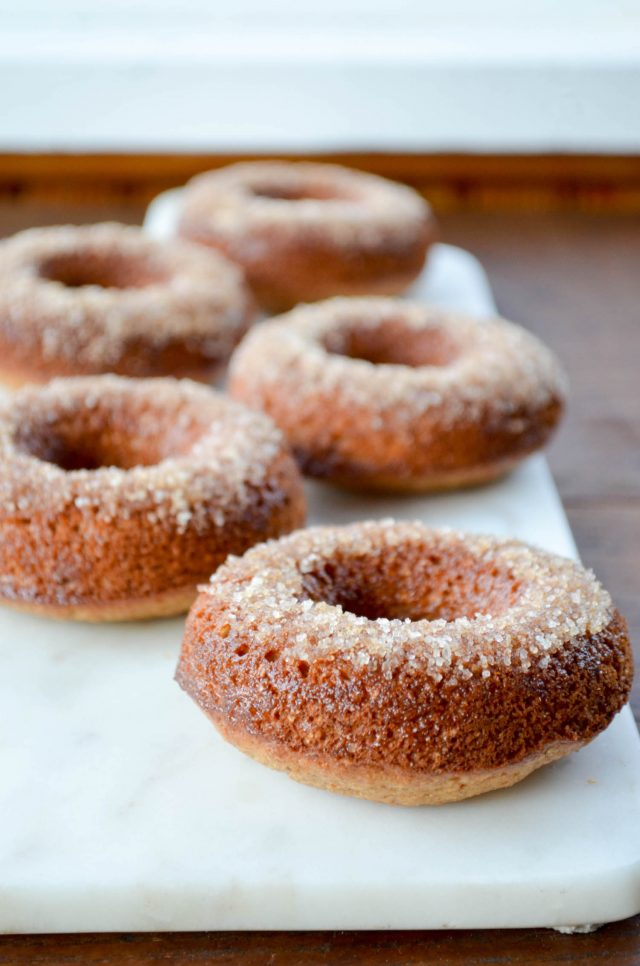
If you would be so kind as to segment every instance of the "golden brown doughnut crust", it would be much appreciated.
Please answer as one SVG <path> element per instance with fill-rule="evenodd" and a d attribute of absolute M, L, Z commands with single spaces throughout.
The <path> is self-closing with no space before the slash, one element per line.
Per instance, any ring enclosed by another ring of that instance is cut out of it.
<path fill-rule="evenodd" d="M 271 423 L 214 391 L 185 380 L 134 380 L 113 376 L 60 379 L 44 387 L 20 391 L 0 404 L 0 601 L 47 615 L 88 620 L 115 620 L 164 615 L 185 610 L 193 599 L 197 583 L 209 576 L 230 552 L 240 553 L 258 541 L 290 531 L 304 521 L 304 500 L 299 474 L 281 436 Z"/>
<path fill-rule="evenodd" d="M 299 780 L 349 794 L 399 804 L 449 802 L 517 782 L 535 768 L 582 746 L 605 728 L 627 700 L 632 680 L 632 657 L 625 623 L 594 576 L 576 563 L 515 541 L 432 530 L 420 524 L 383 522 L 312 528 L 254 548 L 239 559 L 230 558 L 201 591 L 188 617 L 176 678 L 226 738 L 245 752 Z"/>
<path fill-rule="evenodd" d="M 178 233 L 186 238 L 218 249 L 242 266 L 257 300 L 268 311 L 283 311 L 301 302 L 315 301 L 335 295 L 398 294 L 406 290 L 422 270 L 427 252 L 436 235 L 435 223 L 428 205 L 414 190 L 381 178 L 334 165 L 293 162 L 263 161 L 237 164 L 197 176 L 186 186 Z"/>
<path fill-rule="evenodd" d="M 269 414 L 284 432 L 305 474 L 362 489 L 426 491 L 486 482 L 510 470 L 517 462 L 546 443 L 562 415 L 566 390 L 564 374 L 554 356 L 540 341 L 516 325 L 500 319 L 480 320 L 421 305 L 390 299 L 334 299 L 296 309 L 255 329 L 245 338 L 231 359 L 228 390 L 234 397 Z"/>
<path fill-rule="evenodd" d="M 140 229 L 116 224 L 31 229 L 0 242 L 0 383 L 11 389 L 27 383 L 43 383 L 54 377 L 109 372 L 138 377 L 171 375 L 209 381 L 226 361 L 254 315 L 254 304 L 238 268 L 220 255 L 185 242 L 160 243 L 147 237 Z"/>

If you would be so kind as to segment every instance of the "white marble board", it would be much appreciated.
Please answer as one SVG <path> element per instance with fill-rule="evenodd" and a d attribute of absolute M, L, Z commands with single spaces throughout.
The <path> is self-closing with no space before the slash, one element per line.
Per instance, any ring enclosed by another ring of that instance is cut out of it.
<path fill-rule="evenodd" d="M 234 929 L 346 929 L 582 926 L 623 918 L 640 911 L 640 741 L 630 711 L 626 708 L 603 735 L 582 751 L 540 771 L 512 789 L 439 808 L 397 808 L 334 796 L 296 783 L 253 762 L 222 741 L 205 718 L 172 680 L 183 620 L 109 626 L 54 623 L 0 609 L 0 930 L 7 932 Z M 545 461 L 534 457 L 508 479 L 489 488 L 432 498 L 366 499 L 310 485 L 311 519 L 331 522 L 390 515 L 521 537 L 563 554 L 576 550 Z M 482 268 L 467 253 L 438 245 L 416 295 L 481 314 L 494 308 Z M 174 197 L 155 203 L 147 226 L 157 234 L 172 219 Z"/>

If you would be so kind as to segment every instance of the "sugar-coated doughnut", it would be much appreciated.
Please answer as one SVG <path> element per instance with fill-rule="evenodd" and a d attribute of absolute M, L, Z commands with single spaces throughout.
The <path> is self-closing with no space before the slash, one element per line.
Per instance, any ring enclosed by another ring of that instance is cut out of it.
<path fill-rule="evenodd" d="M 27 383 L 42 383 L 53 377 L 110 372 L 136 377 L 171 375 L 209 381 L 224 363 L 252 320 L 255 306 L 239 269 L 219 254 L 182 241 L 156 242 L 139 229 L 113 223 L 88 226 L 67 226 L 31 229 L 0 242 L 0 382 L 12 388 Z"/>
<path fill-rule="evenodd" d="M 313 528 L 255 547 L 240 558 L 230 558 L 201 591 L 188 617 L 176 678 L 228 741 L 263 763 L 287 772 L 294 779 L 338 792 L 395 804 L 414 805 L 454 801 L 517 783 L 535 769 L 581 747 L 604 729 L 628 699 L 632 676 L 632 657 L 625 624 L 602 585 L 576 562 L 538 550 L 517 541 L 428 529 L 422 524 L 381 521 L 341 527 Z"/>
<path fill-rule="evenodd" d="M 500 476 L 547 441 L 564 411 L 565 377 L 554 355 L 536 338 L 517 325 L 501 319 L 478 320 L 455 313 L 394 299 L 337 299 L 302 307 L 253 329 L 235 352 L 230 366 L 230 391 L 234 397 L 270 414 L 284 432 L 306 474 L 356 488 L 423 491 L 481 483 Z"/>
<path fill-rule="evenodd" d="M 428 249 L 435 236 L 435 224 L 428 204 L 412 189 L 379 177 L 330 164 L 262 161 L 236 164 L 195 177 L 186 187 L 178 232 L 187 238 L 218 249 L 242 266 L 257 299 L 269 311 L 283 311 L 300 302 L 314 301 L 335 295 L 396 294 L 406 290 L 422 269 Z"/>
<path fill-rule="evenodd" d="M 115 375 L 58 379 L 44 387 L 23 389 L 0 402 L 0 603 L 49 616 L 97 621 L 152 617 L 185 611 L 195 596 L 197 583 L 207 578 L 230 552 L 241 553 L 255 542 L 287 532 L 304 522 L 304 501 L 299 473 L 279 431 L 267 417 L 254 413 L 213 390 L 186 380 L 160 379 L 133 380 Z"/>

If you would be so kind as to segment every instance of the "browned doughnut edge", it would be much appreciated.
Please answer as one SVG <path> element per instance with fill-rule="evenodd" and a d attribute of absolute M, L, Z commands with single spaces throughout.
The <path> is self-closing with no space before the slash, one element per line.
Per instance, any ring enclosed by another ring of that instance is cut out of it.
<path fill-rule="evenodd" d="M 232 728 L 225 719 L 207 712 L 208 717 L 223 737 L 241 751 L 261 764 L 284 772 L 293 780 L 331 792 L 393 805 L 413 806 L 446 804 L 511 786 L 526 778 L 534 771 L 583 747 L 586 741 L 556 741 L 536 753 L 518 762 L 489 769 L 472 769 L 467 772 L 415 773 L 394 766 L 378 767 L 337 762 L 332 760 L 299 755 L 285 747 L 262 740 L 239 728 Z"/>
<path fill-rule="evenodd" d="M 276 230 L 253 231 L 250 245 L 244 240 L 229 240 L 187 224 L 181 226 L 180 235 L 186 239 L 215 249 L 242 267 L 250 287 L 258 303 L 270 314 L 284 312 L 301 303 L 319 301 L 336 296 L 356 297 L 369 295 L 390 296 L 402 294 L 411 286 L 423 269 L 430 248 L 437 236 L 435 227 L 429 222 L 410 247 L 362 252 L 356 250 L 348 252 L 333 247 L 330 240 L 308 239 L 302 234 L 292 240 L 280 238 Z M 260 259 L 251 256 L 254 249 L 269 253 Z"/>
<path fill-rule="evenodd" d="M 186 345 L 176 342 L 160 347 L 154 347 L 131 341 L 123 355 L 108 369 L 115 374 L 135 378 L 172 377 L 189 379 L 207 384 L 215 382 L 223 372 L 227 361 L 226 357 L 215 360 L 204 358 L 200 352 L 190 350 Z M 103 367 L 92 367 L 76 363 L 72 364 L 59 357 L 48 361 L 36 356 L 27 348 L 4 340 L 0 332 L 0 387 L 9 390 L 18 390 L 24 386 L 43 384 L 55 378 L 63 378 L 84 375 L 97 375 L 105 371 Z"/>
<path fill-rule="evenodd" d="M 626 623 L 616 610 L 601 631 L 576 637 L 542 663 L 526 671 L 515 666 L 494 667 L 488 680 L 475 673 L 453 685 L 446 678 L 436 685 L 419 668 L 403 665 L 389 678 L 376 658 L 358 669 L 338 653 L 301 662 L 273 660 L 253 644 L 251 630 L 230 629 L 226 609 L 219 611 L 213 598 L 204 593 L 198 597 L 189 616 L 176 676 L 178 683 L 196 701 L 225 739 L 256 760 L 284 772 L 298 781 L 346 794 L 399 805 L 437 804 L 454 801 L 514 784 L 541 766 L 577 750 L 605 729 L 627 700 L 633 673 Z M 285 642 L 274 639 L 276 652 Z"/>
<path fill-rule="evenodd" d="M 61 605 L 32 602 L 27 603 L 3 598 L 2 603 L 20 612 L 56 620 L 73 620 L 92 623 L 141 620 L 173 616 L 184 613 L 191 605 L 197 594 L 197 586 L 193 584 L 142 598 L 104 603 L 89 603 L 70 605 Z"/>

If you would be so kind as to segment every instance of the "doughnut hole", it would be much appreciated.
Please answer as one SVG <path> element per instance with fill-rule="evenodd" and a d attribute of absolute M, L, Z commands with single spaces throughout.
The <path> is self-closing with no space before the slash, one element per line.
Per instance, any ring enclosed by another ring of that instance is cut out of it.
<path fill-rule="evenodd" d="M 377 326 L 346 325 L 342 330 L 330 333 L 323 343 L 326 350 L 331 353 L 376 364 L 407 366 L 415 368 L 428 366 L 433 367 L 444 367 L 454 362 L 460 354 L 460 348 L 454 339 L 443 327 L 436 324 L 424 329 L 416 329 L 409 326 L 400 318 L 390 318 L 380 322 Z"/>
<path fill-rule="evenodd" d="M 38 274 L 40 278 L 58 283 L 69 288 L 79 288 L 89 286 L 111 289 L 125 289 L 140 288 L 166 281 L 166 273 L 149 258 L 128 253 L 95 251 L 89 249 L 82 251 L 62 252 L 52 255 L 38 265 Z"/>
<path fill-rule="evenodd" d="M 248 185 L 248 191 L 250 195 L 256 198 L 290 202 L 303 201 L 352 201 L 356 200 L 354 195 L 333 185 L 321 183 L 301 183 L 297 181 L 289 183 L 266 181 Z"/>
<path fill-rule="evenodd" d="M 152 466 L 167 458 L 185 456 L 209 427 L 194 407 L 183 406 L 181 412 L 175 413 L 175 399 L 163 406 L 161 401 L 152 406 L 130 398 L 126 400 L 118 398 L 83 400 L 53 419 L 47 411 L 46 398 L 26 414 L 14 436 L 15 444 L 20 451 L 69 471 L 82 469 L 93 470 L 104 467 L 132 468 L 136 466 Z"/>
<path fill-rule="evenodd" d="M 449 622 L 463 617 L 472 618 L 480 614 L 494 616 L 505 611 L 516 602 L 520 587 L 512 573 L 502 565 L 478 557 L 461 547 L 432 550 L 408 544 L 384 548 L 379 554 L 366 557 L 339 552 L 312 571 L 302 575 L 303 590 L 307 599 L 340 607 L 344 610 L 372 621 L 381 618 L 417 621 L 442 619 Z"/>

